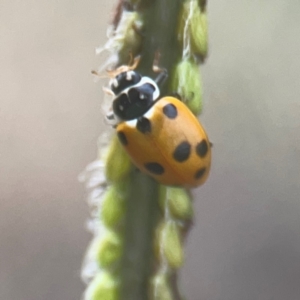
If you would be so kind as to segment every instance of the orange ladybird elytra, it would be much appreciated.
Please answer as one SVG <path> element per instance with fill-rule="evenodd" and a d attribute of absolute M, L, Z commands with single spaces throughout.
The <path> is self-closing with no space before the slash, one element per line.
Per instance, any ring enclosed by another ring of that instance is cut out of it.
<path fill-rule="evenodd" d="M 158 85 L 165 77 L 167 73 L 161 73 L 156 80 L 143 76 L 135 71 L 131 70 L 122 72 L 110 81 L 110 88 L 115 96 L 111 113 L 107 115 L 107 119 L 114 122 L 119 140 L 138 169 L 154 178 L 158 182 L 163 184 L 190 187 L 195 187 L 204 183 L 209 175 L 211 160 L 211 145 L 201 124 L 185 104 L 175 97 L 166 96 L 160 98 L 160 91 Z"/>

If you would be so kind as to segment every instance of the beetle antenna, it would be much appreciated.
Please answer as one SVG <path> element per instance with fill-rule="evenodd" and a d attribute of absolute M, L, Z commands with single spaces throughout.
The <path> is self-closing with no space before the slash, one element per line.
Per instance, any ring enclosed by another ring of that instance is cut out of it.
<path fill-rule="evenodd" d="M 156 77 L 155 82 L 158 86 L 164 85 L 163 84 L 166 80 L 168 76 L 168 73 L 166 69 L 165 68 L 163 69 L 159 69 L 160 74 Z"/>
<path fill-rule="evenodd" d="M 168 76 L 168 72 L 166 68 L 163 68 L 159 66 L 160 52 L 158 51 L 156 51 L 154 60 L 152 69 L 155 73 L 159 73 L 155 80 L 156 84 L 159 86 L 163 85 Z"/>
<path fill-rule="evenodd" d="M 118 74 L 129 71 L 136 69 L 136 68 L 138 65 L 140 60 L 140 56 L 135 57 L 132 63 L 132 54 L 130 54 L 130 60 L 129 65 L 123 65 L 119 67 L 115 70 L 107 70 L 109 77 L 113 78 L 117 76 Z"/>
<path fill-rule="evenodd" d="M 101 88 L 104 90 L 102 91 L 111 96 L 112 96 L 116 95 L 112 92 L 113 91 L 106 87 Z"/>
<path fill-rule="evenodd" d="M 91 73 L 96 76 L 101 78 L 105 78 L 108 76 L 105 74 L 101 74 L 96 71 L 97 70 L 92 70 Z"/>

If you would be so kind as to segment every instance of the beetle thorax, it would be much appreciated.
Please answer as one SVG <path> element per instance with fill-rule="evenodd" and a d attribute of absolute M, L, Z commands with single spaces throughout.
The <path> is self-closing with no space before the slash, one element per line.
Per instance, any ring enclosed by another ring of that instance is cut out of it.
<path fill-rule="evenodd" d="M 128 72 L 123 72 L 118 75 L 110 81 L 110 87 L 112 91 L 116 96 L 113 102 L 112 108 L 115 115 L 117 119 L 124 120 L 131 120 L 140 117 L 150 109 L 150 108 L 158 98 L 160 94 L 159 88 L 158 87 L 154 80 L 148 77 L 142 77 L 138 72 L 134 71 L 126 71 Z"/>

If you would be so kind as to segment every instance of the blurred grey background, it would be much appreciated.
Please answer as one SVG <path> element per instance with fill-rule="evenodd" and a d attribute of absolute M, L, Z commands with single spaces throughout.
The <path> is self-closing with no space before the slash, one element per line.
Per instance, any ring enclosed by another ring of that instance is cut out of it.
<path fill-rule="evenodd" d="M 205 108 L 202 119 L 213 143 L 213 165 L 210 178 L 206 185 L 194 191 L 196 218 L 186 246 L 186 264 L 181 274 L 181 284 L 188 300 L 300 300 L 300 71 L 300 0 L 233 0 L 229 1 L 208 1 L 210 29 L 210 55 L 202 70 L 205 92 Z M 96 156 L 97 137 L 105 130 L 101 108 L 102 91 L 101 84 L 94 84 L 90 70 L 101 65 L 101 57 L 95 57 L 94 49 L 105 42 L 107 24 L 110 20 L 113 3 L 107 0 L 77 1 L 50 1 L 40 0 L 14 1 L 2 0 L 0 4 L 0 82 L 1 86 L 0 125 L 0 300 L 71 300 L 79 299 L 84 289 L 79 277 L 82 257 L 91 237 L 84 227 L 88 214 L 84 188 L 77 180 L 78 175 Z"/>

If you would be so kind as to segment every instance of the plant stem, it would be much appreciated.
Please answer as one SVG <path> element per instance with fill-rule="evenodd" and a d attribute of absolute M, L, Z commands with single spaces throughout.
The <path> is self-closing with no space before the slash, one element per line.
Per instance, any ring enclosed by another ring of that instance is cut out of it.
<path fill-rule="evenodd" d="M 130 188 L 125 219 L 124 246 L 124 255 L 121 264 L 121 287 L 120 300 L 135 300 L 148 299 L 148 287 L 149 279 L 152 273 L 154 260 L 153 249 L 153 232 L 159 215 L 158 198 L 158 184 L 148 176 L 135 170 L 131 172 Z"/>
<path fill-rule="evenodd" d="M 177 35 L 178 20 L 177 20 L 180 7 L 180 0 L 157 0 L 155 1 L 144 1 L 152 3 L 147 10 L 144 11 L 145 35 L 143 40 L 142 59 L 138 69 L 144 74 L 151 74 L 154 60 L 157 53 L 159 53 L 160 57 L 159 61 L 160 67 L 166 68 L 170 74 L 180 57 L 180 50 L 178 46 Z M 165 84 L 161 89 L 162 93 L 164 94 L 168 92 L 168 84 Z"/>
<path fill-rule="evenodd" d="M 124 241 L 124 252 L 121 264 L 121 287 L 120 300 L 145 300 L 149 299 L 149 286 L 150 278 L 154 271 L 155 261 L 153 246 L 154 236 L 154 231 L 159 217 L 161 213 L 158 203 L 158 189 L 159 185 L 146 175 L 134 170 L 131 172 L 130 191 L 125 218 Z M 141 61 L 137 69 L 144 75 L 153 75 L 152 69 L 155 56 L 159 53 L 160 56 L 159 65 L 171 72 L 178 61 L 180 57 L 180 53 L 177 40 L 177 18 L 180 7 L 180 0 L 156 0 L 146 1 L 144 0 L 142 12 L 145 30 L 143 32 L 143 46 L 141 54 Z M 173 92 L 168 90 L 168 81 L 161 89 L 162 94 Z"/>

